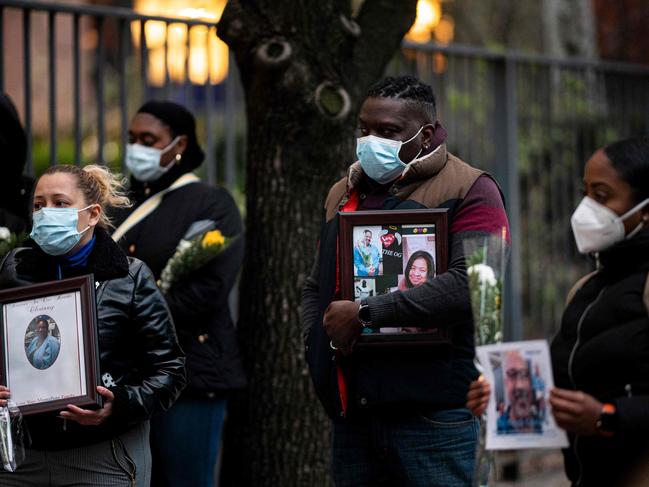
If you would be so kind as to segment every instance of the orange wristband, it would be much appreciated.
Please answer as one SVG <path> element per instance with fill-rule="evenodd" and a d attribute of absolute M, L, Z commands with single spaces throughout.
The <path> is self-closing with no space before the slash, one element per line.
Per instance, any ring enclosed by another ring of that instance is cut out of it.
<path fill-rule="evenodd" d="M 609 437 L 613 435 L 616 429 L 617 425 L 617 413 L 615 405 L 610 403 L 603 403 L 599 418 L 596 423 L 596 428 L 599 435 L 605 437 Z"/>

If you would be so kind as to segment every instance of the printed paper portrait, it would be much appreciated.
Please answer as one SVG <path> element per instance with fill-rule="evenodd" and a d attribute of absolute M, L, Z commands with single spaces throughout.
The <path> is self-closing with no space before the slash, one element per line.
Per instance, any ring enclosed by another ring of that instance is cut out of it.
<path fill-rule="evenodd" d="M 534 341 L 514 342 L 478 347 L 478 356 L 486 377 L 492 385 L 492 394 L 487 412 L 487 449 L 547 448 L 567 446 L 567 440 L 564 432 L 558 428 L 550 412 L 549 399 L 549 391 L 553 386 L 552 371 L 547 343 L 544 339 Z"/>

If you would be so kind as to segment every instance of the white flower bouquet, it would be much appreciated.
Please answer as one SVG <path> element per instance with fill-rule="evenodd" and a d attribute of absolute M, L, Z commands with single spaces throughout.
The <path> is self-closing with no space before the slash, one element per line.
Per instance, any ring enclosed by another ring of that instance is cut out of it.
<path fill-rule="evenodd" d="M 465 239 L 463 243 L 467 269 L 468 284 L 474 323 L 474 338 L 476 346 L 502 342 L 503 338 L 502 315 L 502 308 L 503 278 L 509 252 L 509 247 L 507 243 L 507 231 L 504 227 L 499 235 L 495 235 Z M 475 485 L 482 486 L 495 485 L 495 458 L 493 454 L 485 449 L 486 429 L 486 422 L 484 416 L 481 420 L 481 432 L 476 455 L 476 466 Z M 476 367 L 482 372 L 480 365 L 476 362 Z"/>
<path fill-rule="evenodd" d="M 501 309 L 503 286 L 503 277 L 509 253 L 507 242 L 506 228 L 503 229 L 500 235 L 495 235 L 465 239 L 463 243 L 467 268 L 468 282 L 475 329 L 475 346 L 501 342 L 503 338 Z"/>

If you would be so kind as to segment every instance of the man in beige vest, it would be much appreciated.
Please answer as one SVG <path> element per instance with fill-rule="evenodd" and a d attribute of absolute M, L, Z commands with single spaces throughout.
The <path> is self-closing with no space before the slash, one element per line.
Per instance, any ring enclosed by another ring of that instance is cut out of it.
<path fill-rule="evenodd" d="M 433 88 L 412 77 L 387 78 L 371 88 L 361 108 L 359 118 L 358 160 L 350 167 L 348 175 L 332 186 L 324 206 L 324 223 L 315 263 L 304 287 L 302 304 L 306 355 L 316 392 L 333 423 L 333 474 L 337 486 L 360 485 L 466 486 L 472 483 L 478 423 L 464 406 L 468 384 L 479 375 L 474 367 L 473 327 L 462 242 L 465 237 L 501 233 L 508 225 L 500 191 L 493 178 L 449 153 L 445 144 L 446 132 L 438 121 Z M 341 300 L 337 278 L 338 211 L 422 209 L 427 208 L 448 208 L 449 232 L 447 272 L 430 276 L 423 285 L 367 298 L 359 302 Z M 352 346 L 364 328 L 401 327 L 428 327 L 447 326 L 452 343 L 440 346 L 403 349 L 396 347 L 356 350 Z"/>

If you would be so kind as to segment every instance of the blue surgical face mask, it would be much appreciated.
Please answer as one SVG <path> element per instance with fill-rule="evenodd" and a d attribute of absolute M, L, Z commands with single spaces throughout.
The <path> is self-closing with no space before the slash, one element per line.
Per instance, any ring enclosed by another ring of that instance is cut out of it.
<path fill-rule="evenodd" d="M 174 147 L 180 139 L 178 135 L 169 145 L 163 149 L 159 149 L 138 144 L 128 144 L 126 150 L 126 165 L 129 170 L 138 181 L 145 182 L 154 181 L 158 179 L 173 167 L 174 163 L 170 163 L 165 168 L 160 165 L 162 155 L 166 153 Z"/>
<path fill-rule="evenodd" d="M 93 204 L 82 209 L 72 208 L 43 208 L 33 213 L 33 225 L 30 236 L 44 252 L 50 255 L 57 256 L 65 254 L 75 247 L 80 240 L 82 236 L 91 226 L 87 226 L 82 232 L 77 231 L 78 219 L 78 213 L 94 206 Z"/>
<path fill-rule="evenodd" d="M 381 184 L 386 184 L 401 175 L 408 165 L 399 159 L 399 153 L 403 145 L 411 141 L 417 137 L 424 127 L 423 125 L 411 138 L 405 141 L 400 141 L 382 138 L 372 135 L 361 137 L 357 139 L 357 148 L 356 153 L 363 171 L 372 179 Z M 420 150 L 413 160 L 417 158 L 421 152 Z"/>

